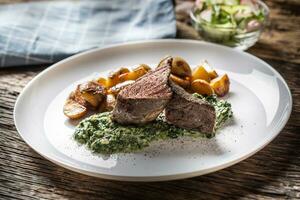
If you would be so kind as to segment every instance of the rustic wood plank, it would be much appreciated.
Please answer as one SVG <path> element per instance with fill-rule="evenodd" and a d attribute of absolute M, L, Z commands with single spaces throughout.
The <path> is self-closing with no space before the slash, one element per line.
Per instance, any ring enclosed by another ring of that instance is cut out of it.
<path fill-rule="evenodd" d="M 25 67 L 9 69 L 0 69 L 0 199 L 179 199 L 300 199 L 300 139 L 299 135 L 300 125 L 300 93 L 299 28 L 295 25 L 300 21 L 298 8 L 300 4 L 299 0 L 291 0 L 287 1 L 281 0 L 268 0 L 268 5 L 272 8 L 271 15 L 272 22 L 258 43 L 248 51 L 265 60 L 275 68 L 286 80 L 291 90 L 294 99 L 292 115 L 286 126 L 277 138 L 261 151 L 252 157 L 229 168 L 211 174 L 184 180 L 155 183 L 134 183 L 110 181 L 86 176 L 62 168 L 44 159 L 35 152 L 19 137 L 13 122 L 13 109 L 15 101 L 24 86 L 45 67 Z M 197 34 L 187 23 L 186 18 L 177 15 L 178 38 L 200 39 Z"/>
<path fill-rule="evenodd" d="M 0 192 L 1 197 L 16 199 L 26 199 L 34 194 L 34 198 L 40 199 L 73 198 L 75 196 L 79 199 L 97 199 L 101 197 L 105 199 L 129 199 L 144 195 L 151 199 L 155 198 L 172 199 L 222 199 L 232 197 L 247 199 L 254 199 L 261 198 L 270 199 L 295 198 L 300 197 L 300 152 L 294 150 L 300 147 L 300 141 L 296 131 L 300 129 L 300 101 L 295 101 L 292 116 L 286 127 L 279 137 L 263 150 L 249 159 L 227 169 L 211 174 L 186 180 L 157 183 L 122 183 L 94 178 L 72 172 L 55 165 L 42 158 L 28 147 L 19 137 L 13 125 L 12 113 L 15 99 L 25 84 L 41 70 L 40 69 L 28 70 L 9 69 L 1 71 L 0 80 L 0 100 L 1 104 L 0 133 L 0 175 L 1 179 Z M 287 80 L 293 94 L 294 99 L 300 99 L 300 89 L 299 82 L 300 73 L 296 64 L 268 60 Z"/>

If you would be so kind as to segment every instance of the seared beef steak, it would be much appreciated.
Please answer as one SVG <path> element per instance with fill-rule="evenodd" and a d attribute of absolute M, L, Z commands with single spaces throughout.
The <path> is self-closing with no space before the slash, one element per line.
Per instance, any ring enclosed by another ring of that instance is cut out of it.
<path fill-rule="evenodd" d="M 214 107 L 206 102 L 191 95 L 182 88 L 173 82 L 168 80 L 171 72 L 172 57 L 165 58 L 154 71 L 150 72 L 138 79 L 133 83 L 121 90 L 117 97 L 117 102 L 112 114 L 112 119 L 117 122 L 123 124 L 143 124 L 155 120 L 160 113 L 165 109 L 166 120 L 173 125 L 183 128 L 195 130 L 205 133 L 213 133 L 216 119 L 216 115 Z"/>
<path fill-rule="evenodd" d="M 168 81 L 171 69 L 171 59 L 170 62 L 166 61 L 164 65 L 157 68 L 153 71 L 148 73 L 140 78 L 136 80 L 136 82 L 128 86 L 121 90 L 117 97 L 117 102 L 112 114 L 112 119 L 117 122 L 123 124 L 141 124 L 149 122 L 155 120 L 160 113 L 162 112 L 166 105 L 172 97 L 172 93 L 171 89 L 168 84 Z"/>
<path fill-rule="evenodd" d="M 195 97 L 188 93 L 182 88 L 171 81 L 170 80 L 170 85 L 172 89 L 173 93 L 173 97 L 167 105 L 165 111 L 166 120 L 170 123 L 176 126 L 183 128 L 197 130 L 204 133 L 213 133 L 215 124 L 216 116 L 215 110 L 213 106 L 207 103 L 202 100 Z"/>

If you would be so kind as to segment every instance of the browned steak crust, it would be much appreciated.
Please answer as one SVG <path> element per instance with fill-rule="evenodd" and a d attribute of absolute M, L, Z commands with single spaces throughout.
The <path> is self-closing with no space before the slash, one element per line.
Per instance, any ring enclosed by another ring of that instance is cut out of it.
<path fill-rule="evenodd" d="M 165 62 L 164 66 L 160 67 L 136 80 L 136 82 L 128 86 L 121 90 L 117 97 L 117 102 L 112 114 L 112 119 L 117 122 L 123 124 L 141 124 L 149 122 L 155 120 L 160 113 L 162 112 L 166 105 L 172 97 L 172 93 L 171 89 L 168 84 L 169 75 L 170 75 L 171 62 Z"/>

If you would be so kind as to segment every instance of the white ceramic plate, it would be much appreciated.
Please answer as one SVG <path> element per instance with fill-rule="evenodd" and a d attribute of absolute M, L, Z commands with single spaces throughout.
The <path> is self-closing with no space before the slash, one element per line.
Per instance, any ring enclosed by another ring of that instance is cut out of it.
<path fill-rule="evenodd" d="M 19 133 L 28 145 L 44 157 L 66 168 L 85 174 L 109 179 L 135 181 L 159 181 L 185 178 L 209 173 L 232 165 L 252 155 L 270 142 L 282 129 L 290 116 L 292 104 L 291 94 L 287 85 L 281 76 L 271 66 L 259 59 L 249 54 L 229 48 L 209 43 L 184 40 L 158 40 L 118 45 L 90 51 L 73 56 L 50 67 L 32 80 L 25 88 L 16 102 L 14 115 L 15 123 Z M 231 91 L 227 98 L 232 105 L 234 114 L 234 121 L 218 132 L 214 139 L 181 139 L 155 143 L 142 152 L 133 154 L 116 154 L 109 157 L 90 153 L 84 146 L 80 146 L 71 138 L 75 127 L 73 122 L 69 121 L 62 113 L 63 104 L 70 91 L 79 83 L 99 75 L 105 75 L 110 71 L 121 66 L 131 66 L 142 63 L 155 64 L 166 55 L 178 55 L 184 58 L 194 67 L 205 59 L 220 73 L 227 73 L 231 80 Z"/>

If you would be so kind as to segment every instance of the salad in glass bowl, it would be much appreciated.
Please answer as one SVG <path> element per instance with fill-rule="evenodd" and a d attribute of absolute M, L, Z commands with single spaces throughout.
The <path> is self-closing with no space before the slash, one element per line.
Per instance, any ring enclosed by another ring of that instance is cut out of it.
<path fill-rule="evenodd" d="M 204 39 L 209 41 L 223 44 L 229 46 L 244 50 L 255 44 L 259 37 L 268 19 L 269 9 L 262 1 L 258 0 L 196 0 L 194 9 L 190 13 L 193 25 L 203 38 Z"/>

